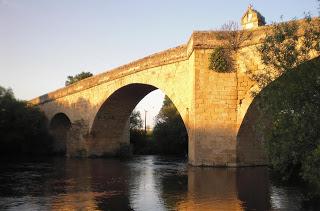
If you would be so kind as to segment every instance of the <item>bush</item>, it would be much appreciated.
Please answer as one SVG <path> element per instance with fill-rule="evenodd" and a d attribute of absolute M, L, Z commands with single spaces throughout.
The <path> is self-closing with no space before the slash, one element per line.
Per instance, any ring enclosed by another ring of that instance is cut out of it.
<path fill-rule="evenodd" d="M 233 71 L 232 64 L 232 59 L 229 51 L 221 47 L 216 47 L 210 56 L 209 65 L 209 69 L 222 73 L 227 72 L 231 72 Z"/>
<path fill-rule="evenodd" d="M 67 86 L 82 80 L 89 77 L 93 76 L 93 74 L 89 72 L 82 72 L 78 74 L 77 74 L 74 76 L 68 76 L 66 81 L 65 82 L 65 86 Z"/>
<path fill-rule="evenodd" d="M 143 129 L 142 130 L 143 124 L 143 123 L 140 112 L 135 110 L 131 113 L 130 118 L 130 144 L 133 145 L 133 153 L 136 154 L 150 154 L 150 153 L 147 149 L 147 135 Z"/>
<path fill-rule="evenodd" d="M 224 24 L 223 24 L 220 30 L 216 35 L 216 38 L 222 42 L 221 46 L 215 47 L 209 59 L 209 69 L 222 73 L 229 72 L 233 72 L 235 71 L 233 59 L 231 55 L 236 53 L 244 41 L 251 39 L 252 35 L 251 32 L 240 30 L 238 23 L 233 21 L 230 21 Z"/>
<path fill-rule="evenodd" d="M 283 180 L 291 180 L 295 178 L 302 180 L 320 192 L 320 104 L 320 56 L 318 58 L 303 64 L 291 71 L 288 71 L 275 81 L 268 86 L 257 96 L 260 103 L 259 106 L 263 114 L 258 122 L 262 123 L 264 119 L 269 119 L 270 125 L 264 130 L 265 140 L 270 161 L 274 170 L 280 174 Z"/>
<path fill-rule="evenodd" d="M 179 113 L 174 105 L 170 99 L 166 96 L 164 100 L 163 105 L 159 113 L 156 118 L 156 124 L 153 133 L 155 141 L 159 147 L 159 152 L 162 154 L 176 154 L 185 155 L 188 151 L 188 137 L 187 132 L 182 119 Z"/>
<path fill-rule="evenodd" d="M 52 139 L 51 138 L 46 127 L 47 123 L 45 115 L 37 108 L 28 106 L 26 102 L 16 100 L 13 95 L 12 90 L 0 87 L 0 144 L 1 146 L 0 151 L 1 155 L 41 155 L 50 154 L 51 152 Z"/>
<path fill-rule="evenodd" d="M 309 61 L 315 54 L 319 56 L 320 48 L 320 19 L 316 18 L 312 20 L 309 15 L 302 21 L 298 22 L 294 21 L 274 24 L 262 43 L 258 48 L 263 64 L 266 66 L 263 72 L 253 73 L 252 78 L 258 85 L 261 91 L 258 96 L 262 115 L 259 123 L 268 118 L 269 126 L 263 126 L 266 146 L 272 168 L 281 175 L 283 180 L 287 180 L 297 179 L 302 180 L 312 187 L 317 190 L 315 195 L 320 196 L 320 173 L 319 157 L 320 139 L 320 74 L 319 70 L 320 66 L 320 56 L 310 61 Z"/>
<path fill-rule="evenodd" d="M 317 148 L 316 148 L 313 150 L 311 152 L 303 161 L 302 166 L 302 176 L 305 181 L 307 181 L 312 185 L 313 193 L 311 196 L 311 198 L 320 198 L 320 168 L 319 170 L 320 162 L 320 144 L 318 144 Z"/>
<path fill-rule="evenodd" d="M 313 58 L 315 54 L 320 54 L 320 19 L 318 18 L 312 20 L 310 16 L 308 16 L 302 21 L 298 22 L 294 21 L 278 23 L 274 23 L 271 29 L 264 39 L 261 45 L 259 45 L 257 49 L 265 66 L 263 72 L 252 72 L 251 77 L 258 85 L 261 90 L 271 82 L 286 72 L 292 70 L 301 64 Z"/>

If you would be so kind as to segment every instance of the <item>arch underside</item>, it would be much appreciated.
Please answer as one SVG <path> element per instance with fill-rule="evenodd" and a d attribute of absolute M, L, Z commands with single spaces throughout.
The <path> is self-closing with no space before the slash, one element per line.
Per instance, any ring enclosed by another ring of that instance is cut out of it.
<path fill-rule="evenodd" d="M 257 104 L 254 100 L 251 104 L 247 111 L 245 116 L 239 129 L 237 136 L 237 159 L 238 165 L 264 165 L 268 163 L 268 158 L 264 146 L 264 139 L 262 134 L 258 132 L 257 125 L 259 124 L 258 120 L 258 116 L 260 116 L 260 112 Z"/>
<path fill-rule="evenodd" d="M 67 115 L 63 113 L 58 113 L 53 116 L 53 117 L 50 122 L 49 127 L 50 134 L 52 135 L 54 141 L 53 142 L 53 152 L 57 154 L 66 154 L 67 148 L 68 134 L 71 127 L 71 122 Z"/>
<path fill-rule="evenodd" d="M 270 83 L 259 92 L 257 96 L 253 98 L 250 94 L 251 102 L 242 120 L 241 125 L 238 131 L 237 138 L 237 158 L 239 163 L 254 164 L 268 164 L 268 159 L 265 144 L 266 141 L 264 135 L 265 136 L 266 131 L 270 131 L 272 126 L 271 122 L 272 114 L 267 114 L 262 112 L 259 108 L 259 104 L 268 104 L 268 99 L 263 97 L 264 101 L 261 101 L 262 98 L 258 97 L 272 92 L 280 92 L 285 93 L 283 86 L 289 83 L 288 82 L 297 84 L 302 83 L 299 74 L 300 71 L 300 75 L 304 71 L 309 71 L 311 68 L 318 69 L 319 61 L 320 57 L 316 57 L 316 58 L 301 64 L 295 68 L 283 74 Z M 289 76 L 295 75 L 295 76 L 288 80 Z"/>
<path fill-rule="evenodd" d="M 103 103 L 98 112 L 94 120 L 90 133 L 90 156 L 104 156 L 115 155 L 121 148 L 129 145 L 130 144 L 129 140 L 130 136 L 129 131 L 129 118 L 132 111 L 139 102 L 148 94 L 158 88 L 150 85 L 142 84 L 131 84 L 121 88 L 116 91 Z"/>

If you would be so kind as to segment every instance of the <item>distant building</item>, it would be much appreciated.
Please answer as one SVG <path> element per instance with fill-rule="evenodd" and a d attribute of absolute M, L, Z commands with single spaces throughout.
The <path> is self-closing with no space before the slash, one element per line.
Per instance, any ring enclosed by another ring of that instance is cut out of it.
<path fill-rule="evenodd" d="M 250 5 L 244 15 L 242 16 L 241 20 L 241 24 L 243 29 L 253 29 L 266 24 L 265 19 L 259 12 L 253 9 L 252 5 Z"/>

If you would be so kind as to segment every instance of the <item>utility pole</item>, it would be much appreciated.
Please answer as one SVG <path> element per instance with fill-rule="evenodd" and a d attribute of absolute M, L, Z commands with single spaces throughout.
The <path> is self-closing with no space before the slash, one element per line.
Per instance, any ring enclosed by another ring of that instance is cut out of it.
<path fill-rule="evenodd" d="M 145 111 L 145 135 L 147 132 L 147 124 L 146 126 L 147 121 L 146 123 L 147 110 L 143 110 Z"/>

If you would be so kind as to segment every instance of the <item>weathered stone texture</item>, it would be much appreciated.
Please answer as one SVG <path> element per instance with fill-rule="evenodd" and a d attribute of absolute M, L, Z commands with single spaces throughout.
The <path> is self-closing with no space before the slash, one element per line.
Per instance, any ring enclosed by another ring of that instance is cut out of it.
<path fill-rule="evenodd" d="M 155 89 L 160 89 L 172 100 L 180 114 L 188 131 L 189 143 L 189 163 L 193 165 L 226 166 L 265 164 L 266 160 L 261 141 L 254 133 L 253 128 L 255 121 L 254 109 L 249 108 L 253 99 L 251 93 L 256 85 L 249 79 L 248 71 L 260 71 L 263 67 L 258 55 L 256 47 L 269 29 L 265 26 L 250 31 L 252 38 L 242 44 L 235 57 L 235 70 L 231 73 L 218 73 L 209 69 L 209 57 L 214 47 L 222 42 L 217 36 L 218 32 L 205 31 L 201 32 L 194 32 L 187 44 L 161 52 L 101 74 L 92 77 L 31 100 L 30 103 L 37 105 L 42 109 L 50 121 L 57 113 L 63 113 L 70 119 L 71 125 L 66 146 L 68 156 L 92 156 L 113 155 L 124 146 L 129 144 L 128 118 L 131 112 L 138 102 L 147 94 Z"/>

